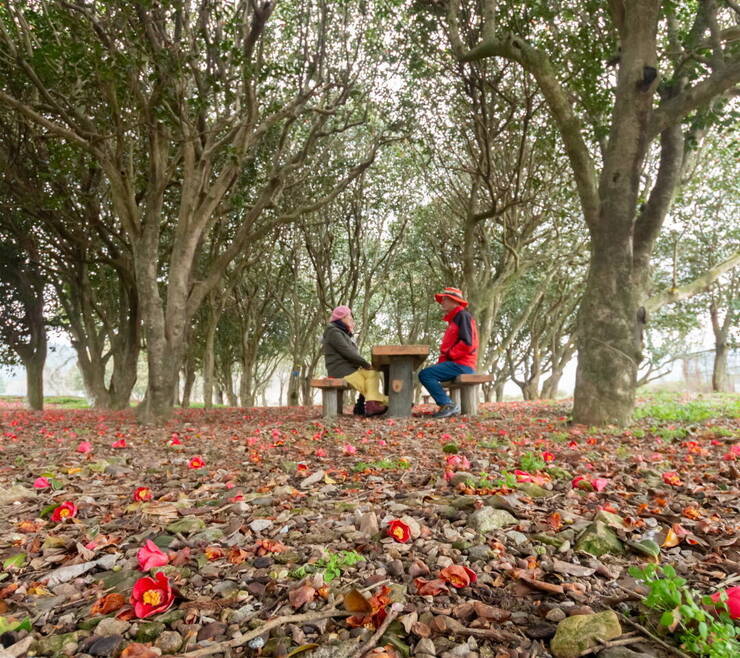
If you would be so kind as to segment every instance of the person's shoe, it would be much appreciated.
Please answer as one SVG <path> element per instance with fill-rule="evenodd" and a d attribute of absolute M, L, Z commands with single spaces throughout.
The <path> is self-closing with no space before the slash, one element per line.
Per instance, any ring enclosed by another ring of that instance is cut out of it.
<path fill-rule="evenodd" d="M 368 417 L 380 415 L 387 411 L 387 406 L 380 402 L 376 401 L 367 401 L 365 404 L 365 416 Z"/>
<path fill-rule="evenodd" d="M 365 400 L 364 396 L 360 395 L 357 400 L 354 406 L 353 411 L 353 415 L 364 416 L 365 414 Z"/>
<path fill-rule="evenodd" d="M 461 410 L 459 406 L 453 403 L 442 406 L 436 413 L 431 416 L 434 418 L 447 418 L 461 413 Z"/>

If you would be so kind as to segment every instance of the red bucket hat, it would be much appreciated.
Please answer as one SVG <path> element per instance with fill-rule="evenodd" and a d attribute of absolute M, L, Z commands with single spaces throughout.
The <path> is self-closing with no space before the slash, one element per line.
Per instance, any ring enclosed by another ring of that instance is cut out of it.
<path fill-rule="evenodd" d="M 445 287 L 443 291 L 440 293 L 435 294 L 435 299 L 439 304 L 443 298 L 447 297 L 458 303 L 464 307 L 468 306 L 468 302 L 464 298 L 461 290 L 457 288 L 451 287 Z"/>

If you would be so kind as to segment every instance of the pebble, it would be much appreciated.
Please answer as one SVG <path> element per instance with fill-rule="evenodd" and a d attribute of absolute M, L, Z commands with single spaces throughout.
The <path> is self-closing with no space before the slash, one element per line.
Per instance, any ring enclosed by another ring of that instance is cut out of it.
<path fill-rule="evenodd" d="M 94 630 L 95 635 L 103 636 L 122 635 L 131 628 L 130 622 L 119 620 L 113 617 L 109 617 L 101 620 L 97 625 Z"/>
<path fill-rule="evenodd" d="M 545 619 L 552 622 L 558 622 L 566 618 L 566 613 L 561 609 L 556 607 L 552 609 L 546 614 Z"/>
<path fill-rule="evenodd" d="M 273 521 L 269 519 L 254 519 L 249 525 L 250 529 L 255 532 L 261 532 L 269 528 L 273 525 Z"/>
<path fill-rule="evenodd" d="M 181 647 L 183 640 L 181 634 L 175 631 L 165 631 L 156 639 L 155 646 L 160 649 L 161 649 L 163 653 L 176 653 Z"/>

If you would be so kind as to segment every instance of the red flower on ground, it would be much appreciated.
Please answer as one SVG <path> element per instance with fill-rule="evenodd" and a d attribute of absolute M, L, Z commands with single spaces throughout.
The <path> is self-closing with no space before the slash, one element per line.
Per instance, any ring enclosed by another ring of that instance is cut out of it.
<path fill-rule="evenodd" d="M 477 575 L 470 569 L 463 565 L 451 565 L 439 571 L 442 579 L 451 585 L 456 588 L 462 588 L 474 583 L 477 581 Z"/>
<path fill-rule="evenodd" d="M 132 497 L 134 501 L 140 502 L 144 502 L 152 500 L 153 496 L 151 489 L 147 487 L 137 487 L 133 493 Z"/>
<path fill-rule="evenodd" d="M 547 463 L 553 462 L 555 459 L 555 455 L 552 453 L 547 451 L 542 453 L 542 459 Z"/>
<path fill-rule="evenodd" d="M 430 580 L 420 577 L 416 577 L 414 581 L 418 595 L 423 596 L 430 595 L 435 596 L 443 592 L 448 591 L 447 586 L 445 581 L 439 578 Z"/>
<path fill-rule="evenodd" d="M 127 448 L 128 446 L 126 442 L 125 438 L 123 438 L 116 441 L 111 444 L 112 449 L 113 448 L 119 448 L 117 449 Z"/>
<path fill-rule="evenodd" d="M 77 514 L 77 507 L 72 501 L 66 501 L 54 509 L 51 515 L 51 520 L 54 522 L 61 522 L 68 518 L 74 518 Z"/>
<path fill-rule="evenodd" d="M 405 543 L 409 541 L 411 537 L 411 531 L 409 526 L 399 519 L 395 519 L 389 522 L 387 532 L 388 536 L 392 537 L 396 542 Z"/>
<path fill-rule="evenodd" d="M 680 477 L 677 472 L 666 472 L 662 475 L 664 483 L 674 486 L 681 486 L 682 483 Z"/>
<path fill-rule="evenodd" d="M 446 462 L 447 466 L 453 469 L 460 469 L 466 471 L 472 468 L 467 456 L 456 454 L 446 456 Z"/>
<path fill-rule="evenodd" d="M 33 482 L 33 487 L 39 489 L 47 488 L 51 486 L 51 482 L 45 477 L 39 477 Z"/>
<path fill-rule="evenodd" d="M 740 620 L 740 586 L 735 586 L 723 591 L 711 595 L 711 598 L 715 603 L 720 601 L 724 593 L 728 598 L 723 602 L 726 604 L 729 611 L 729 616 L 735 620 Z"/>
<path fill-rule="evenodd" d="M 130 600 L 137 618 L 145 618 L 168 610 L 174 602 L 174 597 L 168 577 L 164 573 L 160 572 L 153 578 L 146 576 L 141 578 L 134 584 Z"/>
<path fill-rule="evenodd" d="M 196 456 L 191 458 L 188 464 L 188 468 L 193 469 L 199 469 L 204 467 L 205 463 L 201 456 Z"/>
<path fill-rule="evenodd" d="M 169 557 L 159 549 L 159 547 L 151 540 L 147 540 L 144 546 L 140 548 L 137 553 L 137 557 L 139 564 L 139 568 L 143 571 L 148 571 L 154 567 L 167 565 L 169 561 Z"/>
<path fill-rule="evenodd" d="M 79 443 L 76 450 L 79 452 L 84 454 L 92 451 L 92 445 L 89 441 L 84 441 Z"/>

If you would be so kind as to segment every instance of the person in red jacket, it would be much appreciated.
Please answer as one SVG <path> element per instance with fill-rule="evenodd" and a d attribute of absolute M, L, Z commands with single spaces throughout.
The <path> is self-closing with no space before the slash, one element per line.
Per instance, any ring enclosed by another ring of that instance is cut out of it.
<path fill-rule="evenodd" d="M 459 288 L 447 287 L 440 293 L 435 295 L 435 299 L 441 306 L 445 314 L 443 318 L 448 324 L 440 346 L 440 355 L 437 363 L 420 371 L 418 376 L 421 383 L 441 408 L 432 416 L 436 418 L 446 418 L 460 413 L 459 405 L 455 405 L 440 383 L 454 379 L 457 375 L 474 373 L 477 362 L 478 334 L 475 320 L 466 308 L 468 304 Z"/>

